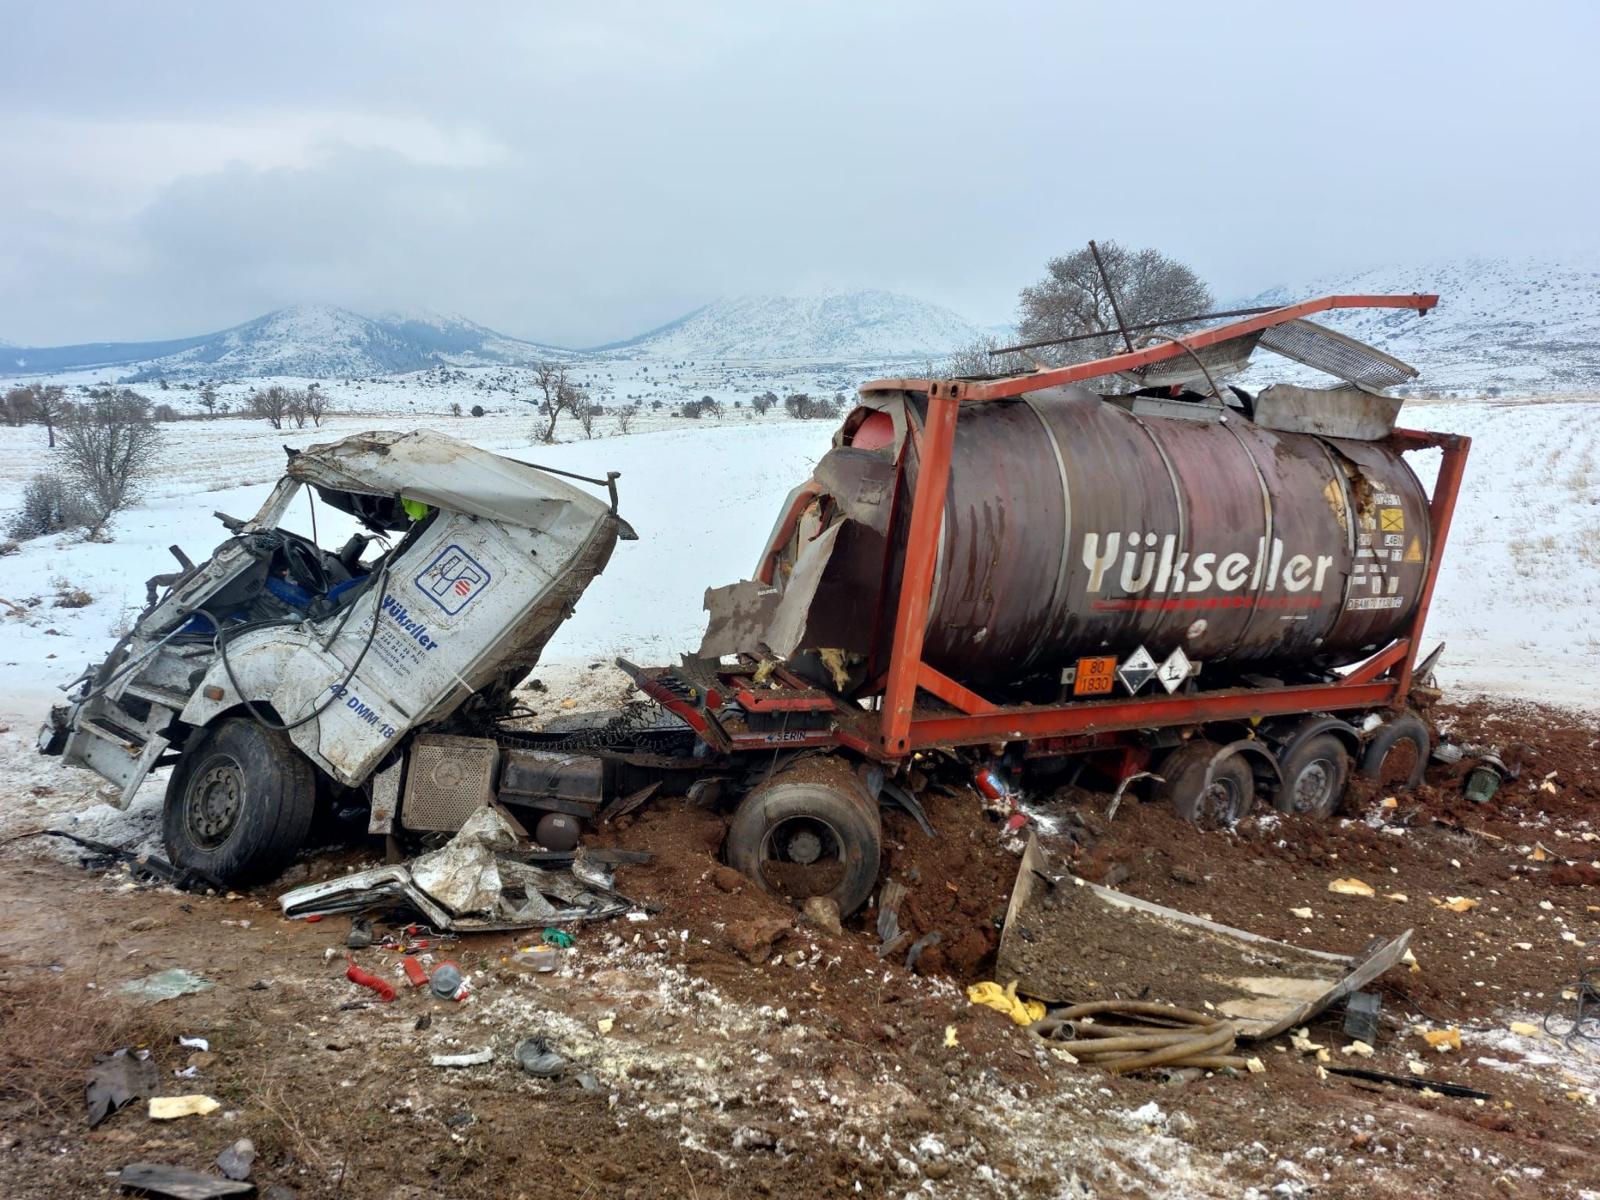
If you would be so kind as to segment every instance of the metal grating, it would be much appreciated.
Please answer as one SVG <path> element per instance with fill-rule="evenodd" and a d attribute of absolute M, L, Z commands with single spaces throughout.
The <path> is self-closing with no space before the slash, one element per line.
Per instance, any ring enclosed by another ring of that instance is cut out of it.
<path fill-rule="evenodd" d="M 404 803 L 401 810 L 401 823 L 407 830 L 456 832 L 472 813 L 492 798 L 499 753 L 498 745 L 489 739 L 441 735 L 417 736 L 410 749 Z"/>
<path fill-rule="evenodd" d="M 1418 376 L 1417 369 L 1353 338 L 1304 319 L 1297 319 L 1264 329 L 1260 338 L 1259 346 L 1350 383 L 1379 389 L 1396 385 Z"/>

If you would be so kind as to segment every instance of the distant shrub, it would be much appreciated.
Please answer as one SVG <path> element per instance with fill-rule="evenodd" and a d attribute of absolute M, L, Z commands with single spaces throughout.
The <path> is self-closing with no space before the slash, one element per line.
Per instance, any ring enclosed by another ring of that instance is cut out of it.
<path fill-rule="evenodd" d="M 721 406 L 712 396 L 706 395 L 695 401 L 686 402 L 680 409 L 680 413 L 684 418 L 699 419 L 706 416 L 717 416 L 721 414 L 722 410 Z"/>
<path fill-rule="evenodd" d="M 481 404 L 474 404 L 469 411 L 471 416 L 477 418 L 485 416 L 485 410 Z"/>
<path fill-rule="evenodd" d="M 94 518 L 75 491 L 58 474 L 42 473 L 33 477 L 25 487 L 19 509 L 13 514 L 6 531 L 9 537 L 21 540 L 55 533 L 91 524 Z"/>
<path fill-rule="evenodd" d="M 96 527 L 104 523 L 109 517 L 137 499 L 140 484 L 153 468 L 160 435 L 151 421 L 148 400 L 136 393 L 126 389 L 96 393 L 92 402 L 78 406 L 62 433 L 60 455 L 67 475 Z"/>

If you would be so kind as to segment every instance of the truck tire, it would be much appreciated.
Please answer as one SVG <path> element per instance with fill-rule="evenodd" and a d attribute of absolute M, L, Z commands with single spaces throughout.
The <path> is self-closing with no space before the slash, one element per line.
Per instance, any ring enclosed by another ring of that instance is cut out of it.
<path fill-rule="evenodd" d="M 750 792 L 735 811 L 727 833 L 725 851 L 728 863 L 775 895 L 801 902 L 815 895 L 829 896 L 838 905 L 841 915 L 848 916 L 866 903 L 878 877 L 881 840 L 878 810 L 848 763 L 836 758 L 822 757 L 801 760 Z"/>
<path fill-rule="evenodd" d="M 1293 742 L 1278 760 L 1282 782 L 1274 797 L 1274 807 L 1280 812 L 1323 819 L 1333 816 L 1339 809 L 1349 780 L 1352 760 L 1343 740 L 1336 734 L 1324 732 Z"/>
<path fill-rule="evenodd" d="M 163 839 L 172 864 L 199 871 L 237 887 L 272 879 L 283 870 L 306 841 L 316 806 L 315 770 L 284 735 L 246 719 L 234 718 L 223 721 L 191 742 L 169 780 L 163 811 Z"/>
<path fill-rule="evenodd" d="M 1229 828 L 1250 811 L 1254 801 L 1254 778 L 1250 765 L 1241 754 L 1229 754 L 1212 768 L 1210 764 L 1221 748 L 1213 742 L 1193 739 L 1167 756 L 1157 773 L 1163 778 L 1155 793 L 1156 800 L 1170 805 L 1180 817 L 1204 829 Z M 1212 773 L 1209 784 L 1206 778 L 1208 770 Z"/>
<path fill-rule="evenodd" d="M 1380 727 L 1368 741 L 1363 751 L 1358 776 L 1394 790 L 1412 790 L 1422 782 L 1431 750 L 1431 735 L 1425 723 L 1413 713 L 1405 712 Z"/>

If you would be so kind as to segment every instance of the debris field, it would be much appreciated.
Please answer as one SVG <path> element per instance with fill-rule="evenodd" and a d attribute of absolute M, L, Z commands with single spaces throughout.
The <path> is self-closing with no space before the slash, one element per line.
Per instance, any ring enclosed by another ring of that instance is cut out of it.
<path fill-rule="evenodd" d="M 14 1196 L 117 1195 L 116 1176 L 133 1164 L 168 1165 L 226 1181 L 215 1159 L 246 1138 L 255 1152 L 250 1178 L 262 1196 L 586 1195 L 1403 1196 L 1437 1185 L 1468 1195 L 1575 1197 L 1595 1194 L 1600 1045 L 1568 1034 L 1584 947 L 1600 936 L 1595 873 L 1600 744 L 1584 717 L 1479 703 L 1433 714 L 1451 738 L 1514 748 L 1522 769 L 1484 805 L 1463 799 L 1459 767 L 1434 767 L 1416 794 L 1354 796 L 1331 823 L 1259 811 L 1228 831 L 1199 832 L 1157 804 L 1125 801 L 1108 820 L 1106 795 L 1075 790 L 1027 799 L 1040 846 L 1082 878 L 1267 937 L 1345 955 L 1409 928 L 1414 961 L 1382 974 L 1375 1041 L 1344 1034 L 1342 1005 L 1246 1051 L 1259 1071 L 1178 1070 L 1118 1077 L 1055 1050 L 1004 1013 L 969 1001 L 967 987 L 990 980 L 1019 857 L 977 796 L 931 795 L 931 839 L 903 812 L 885 814 L 883 878 L 902 884 L 900 950 L 880 958 L 879 911 L 870 907 L 831 933 L 718 861 L 724 818 L 679 799 L 660 800 L 588 835 L 596 844 L 651 851 L 650 862 L 616 869 L 633 915 L 574 927 L 549 971 L 517 961 L 539 932 L 471 934 L 427 946 L 378 921 L 372 946 L 350 949 L 351 919 L 284 920 L 275 897 L 291 885 L 340 876 L 373 860 L 359 848 L 310 855 L 272 888 L 217 896 L 131 883 L 124 868 L 82 870 L 64 847 L 18 838 L 2 849 L 9 933 L 0 968 L 6 1034 L 0 1066 L 5 1191 Z M 193 1115 L 160 1121 L 142 1096 L 87 1128 L 83 1087 L 93 1055 L 147 1051 L 154 1098 L 198 1096 Z M 469 988 L 459 1001 L 409 984 L 402 964 L 456 962 Z M 160 1000 L 121 991 L 125 984 L 187 971 L 198 988 Z M 1085 997 L 1118 995 L 1115 961 L 1085 964 Z M 1143 962 L 1171 961 L 1173 998 L 1183 995 L 1183 948 L 1143 949 Z M 553 1074 L 528 1073 L 529 1038 L 562 1061 Z M 1341 1068 L 1422 1079 L 1427 1090 L 1337 1074 Z M 350 978 L 351 961 L 395 989 L 392 1002 Z M 907 971 L 904 949 L 938 932 Z M 412 954 L 383 948 L 386 934 L 411 944 Z M 1448 1084 L 1486 1096 L 1444 1095 Z M 1330 890 L 1341 879 L 1372 889 Z"/>

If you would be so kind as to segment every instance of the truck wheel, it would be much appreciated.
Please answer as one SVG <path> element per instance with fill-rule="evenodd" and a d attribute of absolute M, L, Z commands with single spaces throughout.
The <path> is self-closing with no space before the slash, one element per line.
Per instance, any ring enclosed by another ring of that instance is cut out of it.
<path fill-rule="evenodd" d="M 1229 828 L 1248 813 L 1254 802 L 1254 779 L 1249 763 L 1239 754 L 1230 754 L 1211 768 L 1211 762 L 1221 748 L 1210 741 L 1195 739 L 1176 750 L 1165 759 L 1158 772 L 1164 779 L 1155 792 L 1156 799 L 1171 805 L 1180 817 L 1206 829 Z M 1206 779 L 1208 769 L 1211 773 L 1210 783 Z"/>
<path fill-rule="evenodd" d="M 306 841 L 315 808 L 315 770 L 282 733 L 271 731 L 248 719 L 226 719 L 190 744 L 169 780 L 163 811 L 163 838 L 173 865 L 198 870 L 229 884 L 242 885 L 269 880 L 280 873 Z"/>
<path fill-rule="evenodd" d="M 1333 733 L 1320 733 L 1293 744 L 1279 760 L 1282 782 L 1274 797 L 1274 807 L 1281 812 L 1325 820 L 1337 812 L 1343 798 L 1351 767 L 1351 757 L 1343 741 Z"/>
<path fill-rule="evenodd" d="M 1384 787 L 1397 790 L 1411 790 L 1422 782 L 1431 749 L 1431 736 L 1425 723 L 1413 713 L 1406 712 L 1380 727 L 1367 743 L 1363 751 L 1358 774 L 1360 778 L 1376 782 Z"/>
<path fill-rule="evenodd" d="M 864 904 L 877 880 L 881 842 L 878 810 L 847 762 L 833 758 L 809 758 L 792 765 L 749 793 L 734 813 L 724 846 L 728 863 L 775 895 L 801 901 L 820 894 L 832 898 L 846 917 Z"/>

